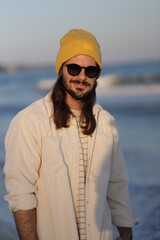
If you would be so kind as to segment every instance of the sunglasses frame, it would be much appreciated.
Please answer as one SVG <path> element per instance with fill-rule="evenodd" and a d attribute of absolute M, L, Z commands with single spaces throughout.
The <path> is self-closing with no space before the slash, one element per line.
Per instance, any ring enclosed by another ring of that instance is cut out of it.
<path fill-rule="evenodd" d="M 68 64 L 64 63 L 64 66 L 68 67 L 67 68 L 68 73 L 72 76 L 76 76 L 79 75 L 83 68 L 84 70 L 85 68 L 85 75 L 89 78 L 97 78 L 98 77 L 101 70 L 100 68 L 96 66 L 90 66 L 84 67 L 74 63 Z M 76 71 L 78 72 L 76 74 L 72 74 L 69 68 L 71 65 L 74 65 L 79 68 L 80 71 Z M 95 76 L 90 76 L 90 73 L 89 76 L 87 72 L 89 68 L 93 68 L 92 67 L 95 69 L 96 69 L 97 72 Z"/>

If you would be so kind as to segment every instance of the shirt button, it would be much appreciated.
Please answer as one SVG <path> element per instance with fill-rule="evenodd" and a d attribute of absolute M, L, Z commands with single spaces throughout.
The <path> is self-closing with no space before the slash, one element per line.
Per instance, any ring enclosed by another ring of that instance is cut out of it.
<path fill-rule="evenodd" d="M 88 227 L 90 227 L 90 223 L 88 223 Z"/>
<path fill-rule="evenodd" d="M 89 204 L 89 201 L 85 202 L 88 204 Z"/>

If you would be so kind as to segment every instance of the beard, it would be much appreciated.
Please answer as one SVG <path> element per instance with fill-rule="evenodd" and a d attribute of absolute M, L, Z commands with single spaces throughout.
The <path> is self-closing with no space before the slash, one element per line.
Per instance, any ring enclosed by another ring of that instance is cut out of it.
<path fill-rule="evenodd" d="M 90 95 L 91 95 L 92 92 L 95 91 L 97 85 L 97 81 L 96 80 L 92 88 L 86 92 L 84 94 L 81 88 L 78 89 L 77 87 L 78 93 L 73 90 L 72 89 L 67 83 L 67 82 L 64 76 L 62 77 L 63 79 L 63 86 L 65 90 L 72 98 L 76 100 L 83 101 Z M 91 86 L 90 85 L 89 83 L 85 81 L 81 81 L 77 79 L 73 80 L 71 78 L 70 83 L 72 84 L 76 84 L 80 83 L 87 86 Z"/>

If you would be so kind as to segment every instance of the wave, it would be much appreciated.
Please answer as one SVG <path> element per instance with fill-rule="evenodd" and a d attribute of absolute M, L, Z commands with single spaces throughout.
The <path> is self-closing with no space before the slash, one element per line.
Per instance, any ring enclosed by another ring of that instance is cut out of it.
<path fill-rule="evenodd" d="M 112 74 L 103 75 L 98 79 L 97 94 L 97 102 L 101 104 L 104 108 L 113 108 L 117 111 L 118 109 L 123 110 L 123 109 L 128 110 L 135 108 L 135 110 L 146 107 L 146 111 L 151 111 L 153 106 L 154 111 L 159 112 L 160 100 L 160 84 L 157 75 L 152 75 L 149 79 L 148 75 L 144 75 L 138 78 L 137 76 L 131 76 L 130 78 L 119 75 Z M 21 89 L 14 88 L 15 91 L 6 88 L 6 90 L 0 88 L 0 114 L 7 113 L 14 113 L 19 111 L 31 103 L 35 100 L 40 98 L 44 96 L 47 92 L 51 90 L 53 86 L 56 81 L 56 78 L 49 78 L 38 81 L 36 87 L 32 88 L 30 86 L 28 87 L 25 95 Z M 19 94 L 16 93 L 19 92 Z"/>
<path fill-rule="evenodd" d="M 56 81 L 56 79 L 43 79 L 39 81 L 37 86 L 39 90 L 45 91 L 49 91 L 52 87 Z"/>
<path fill-rule="evenodd" d="M 109 74 L 101 76 L 98 80 L 98 85 L 97 92 L 103 93 L 101 92 L 107 91 L 108 94 L 129 94 L 136 94 L 134 95 L 141 94 L 160 94 L 160 75 L 147 74 L 130 76 L 125 76 L 113 74 L 107 75 Z M 37 86 L 39 90 L 43 91 L 47 91 L 51 89 L 56 80 L 57 79 L 43 79 L 39 81 Z"/>
<path fill-rule="evenodd" d="M 147 74 L 143 74 L 125 75 L 118 74 L 120 75 L 114 74 L 107 74 L 101 77 L 100 76 L 99 82 L 102 83 L 100 82 L 107 84 L 107 86 L 127 85 L 134 85 L 147 84 L 160 83 L 160 74 L 153 74 L 145 73 Z"/>

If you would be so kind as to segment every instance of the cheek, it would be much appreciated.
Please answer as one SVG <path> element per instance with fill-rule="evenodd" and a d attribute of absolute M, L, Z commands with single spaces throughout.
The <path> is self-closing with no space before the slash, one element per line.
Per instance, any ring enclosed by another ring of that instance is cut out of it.
<path fill-rule="evenodd" d="M 69 81 L 71 77 L 68 72 L 67 70 L 68 69 L 63 66 L 62 70 L 63 80 L 64 78 L 66 82 L 70 82 Z"/>
<path fill-rule="evenodd" d="M 70 76 L 67 75 L 69 74 L 63 74 L 63 83 L 66 85 L 70 84 L 70 80 L 71 80 Z"/>
<path fill-rule="evenodd" d="M 95 87 L 96 89 L 97 83 L 96 79 L 92 79 L 88 82 L 90 83 L 92 88 L 94 88 Z"/>

